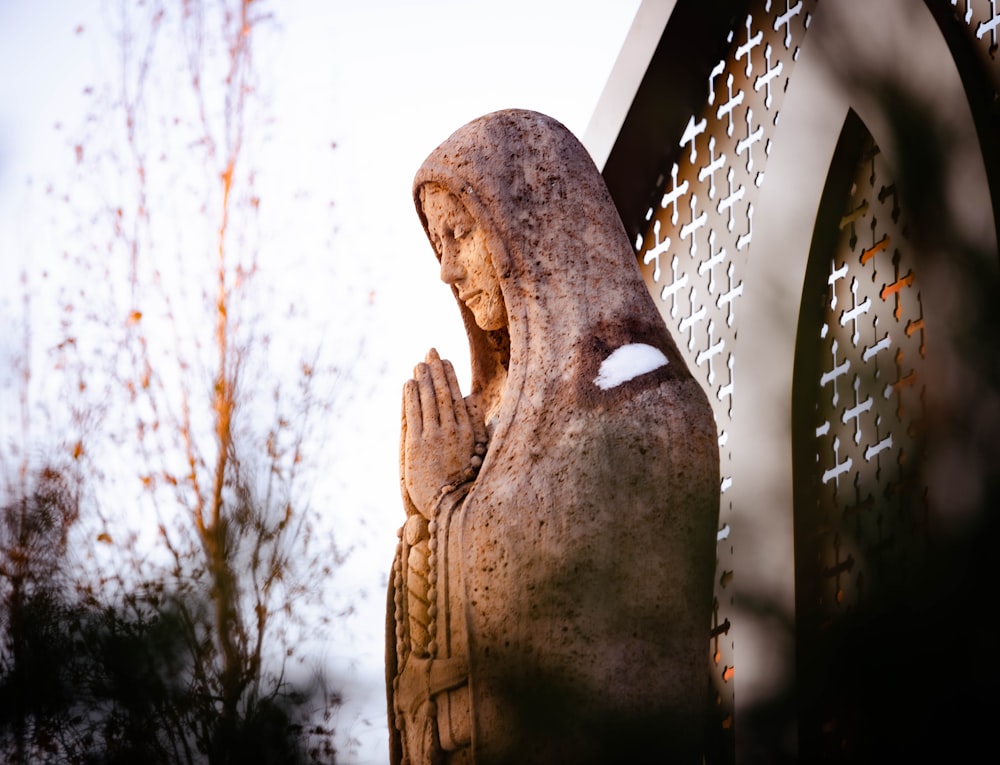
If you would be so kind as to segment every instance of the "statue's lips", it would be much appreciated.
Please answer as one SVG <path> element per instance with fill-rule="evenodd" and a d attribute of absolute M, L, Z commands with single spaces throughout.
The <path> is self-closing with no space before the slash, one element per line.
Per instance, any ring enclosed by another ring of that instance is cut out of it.
<path fill-rule="evenodd" d="M 460 300 L 468 306 L 472 300 L 478 298 L 481 294 L 481 289 L 476 291 L 465 295 L 460 294 L 459 296 Z"/>

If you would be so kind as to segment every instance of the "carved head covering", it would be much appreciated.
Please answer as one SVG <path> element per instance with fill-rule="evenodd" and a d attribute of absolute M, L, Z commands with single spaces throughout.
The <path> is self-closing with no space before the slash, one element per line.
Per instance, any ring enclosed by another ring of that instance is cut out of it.
<path fill-rule="evenodd" d="M 531 111 L 507 110 L 487 115 L 463 126 L 431 154 L 415 176 L 414 194 L 421 220 L 420 186 L 434 182 L 452 193 L 484 229 L 507 309 L 508 329 L 486 334 L 459 300 L 470 342 L 474 391 L 487 389 L 503 364 L 509 368 L 495 430 L 479 478 L 464 502 L 448 543 L 453 609 L 463 608 L 469 661 L 475 762 L 634 761 L 663 755 L 662 738 L 673 734 L 683 747 L 699 724 L 704 693 L 718 497 L 718 457 L 715 427 L 705 395 L 690 375 L 640 275 L 630 243 L 601 176 L 583 146 L 558 121 Z"/>
<path fill-rule="evenodd" d="M 507 390 L 532 397 L 531 406 L 547 408 L 555 398 L 591 396 L 600 363 L 616 348 L 629 343 L 646 343 L 660 349 L 677 369 L 685 366 L 635 266 L 635 257 L 606 186 L 586 150 L 566 128 L 550 117 L 525 110 L 507 110 L 483 116 L 458 130 L 425 160 L 415 179 L 414 196 L 419 216 L 427 228 L 418 190 L 426 183 L 436 183 L 452 193 L 486 230 L 488 246 L 501 282 L 508 314 L 511 379 Z M 504 353 L 503 343 L 491 342 L 474 322 L 468 309 L 458 300 L 470 338 L 474 391 L 483 386 Z M 529 391 L 522 385 L 526 374 L 534 381 Z"/>

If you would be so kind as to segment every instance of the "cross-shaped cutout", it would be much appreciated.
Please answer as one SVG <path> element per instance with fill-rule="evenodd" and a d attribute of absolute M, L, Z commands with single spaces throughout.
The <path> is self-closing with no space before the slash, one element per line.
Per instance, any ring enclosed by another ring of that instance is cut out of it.
<path fill-rule="evenodd" d="M 784 44 L 786 49 L 790 49 L 792 36 L 790 30 L 791 20 L 802 11 L 802 0 L 797 0 L 793 6 L 790 0 L 786 0 L 786 11 L 776 17 L 773 28 L 777 32 L 781 26 L 785 26 Z"/>
<path fill-rule="evenodd" d="M 695 258 L 697 251 L 697 241 L 694 235 L 698 230 L 707 224 L 708 217 L 707 212 L 703 212 L 699 215 L 696 215 L 697 201 L 697 195 L 692 193 L 689 204 L 691 213 L 691 220 L 680 228 L 680 239 L 691 239 L 689 251 L 691 256 Z"/>
<path fill-rule="evenodd" d="M 746 42 L 738 46 L 736 50 L 735 57 L 737 61 L 745 57 L 746 61 L 745 76 L 749 78 L 753 69 L 751 53 L 754 48 L 760 45 L 763 38 L 763 31 L 758 31 L 756 35 L 752 35 L 752 15 L 746 17 L 745 25 L 747 32 L 747 37 Z"/>
<path fill-rule="evenodd" d="M 728 118 L 727 132 L 727 136 L 732 136 L 734 129 L 733 111 L 744 101 L 744 93 L 742 89 L 738 89 L 736 94 L 733 93 L 734 74 L 730 73 L 727 79 L 727 88 L 729 99 L 725 104 L 721 104 L 717 110 L 716 117 L 721 120 L 724 116 Z"/>
<path fill-rule="evenodd" d="M 724 166 L 726 159 L 726 154 L 722 153 L 719 157 L 715 156 L 716 139 L 712 135 L 709 140 L 709 163 L 699 169 L 698 180 L 703 183 L 707 177 L 709 180 L 709 199 L 715 199 L 716 187 L 714 178 L 716 172 Z"/>
<path fill-rule="evenodd" d="M 673 209 L 671 215 L 671 222 L 676 227 L 678 219 L 678 201 L 687 191 L 689 187 L 689 182 L 685 179 L 682 184 L 678 185 L 677 181 L 679 169 L 678 163 L 674 163 L 671 171 L 672 187 L 670 191 L 664 193 L 660 203 L 660 207 L 664 209 L 673 204 Z"/>
<path fill-rule="evenodd" d="M 670 246 L 671 240 L 669 236 L 664 236 L 661 240 L 660 235 L 661 229 L 660 220 L 654 220 L 653 229 L 654 244 L 643 254 L 643 263 L 648 266 L 652 262 L 654 263 L 653 276 L 653 281 L 658 283 L 661 275 L 660 258 L 660 254 L 665 254 Z"/>
<path fill-rule="evenodd" d="M 773 48 L 769 42 L 765 48 L 766 71 L 757 77 L 754 83 L 754 88 L 755 92 L 759 92 L 762 88 L 766 88 L 766 92 L 764 103 L 766 108 L 770 109 L 773 103 L 772 82 L 782 71 L 784 63 L 780 60 L 772 66 L 771 57 L 772 59 Z"/>

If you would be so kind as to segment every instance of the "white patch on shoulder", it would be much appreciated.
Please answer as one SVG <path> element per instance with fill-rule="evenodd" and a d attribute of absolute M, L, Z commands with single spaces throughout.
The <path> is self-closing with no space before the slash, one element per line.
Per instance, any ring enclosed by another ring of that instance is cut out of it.
<path fill-rule="evenodd" d="M 661 350 L 647 344 L 636 343 L 623 346 L 612 352 L 601 364 L 598 376 L 594 379 L 593 383 L 603 390 L 608 390 L 641 375 L 655 370 L 667 364 L 668 360 Z"/>

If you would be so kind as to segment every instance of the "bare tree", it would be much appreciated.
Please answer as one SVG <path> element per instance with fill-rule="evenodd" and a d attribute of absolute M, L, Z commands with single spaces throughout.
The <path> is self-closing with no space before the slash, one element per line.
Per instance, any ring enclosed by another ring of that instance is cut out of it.
<path fill-rule="evenodd" d="M 113 1 L 104 8 L 115 42 L 110 79 L 89 89 L 92 104 L 82 134 L 73 140 L 77 172 L 61 202 L 77 223 L 67 260 L 81 282 L 69 290 L 84 307 L 71 313 L 65 335 L 90 350 L 88 385 L 101 391 L 106 408 L 85 447 L 95 468 L 95 515 L 80 522 L 94 550 L 73 587 L 79 636 L 97 646 L 90 666 L 73 670 L 102 727 L 101 750 L 136 753 L 145 728 L 144 759 L 167 762 L 333 761 L 333 715 L 339 701 L 304 648 L 326 621 L 323 585 L 342 558 L 310 498 L 325 424 L 331 414 L 336 373 L 323 364 L 321 353 L 298 344 L 294 297 L 277 318 L 268 311 L 284 299 L 266 283 L 273 255 L 260 245 L 261 194 L 254 167 L 271 125 L 255 62 L 255 42 L 275 26 L 262 0 Z M 58 751 L 81 756 L 95 745 L 93 724 L 63 743 Z M 16 515 L 14 502 L 5 532 L 12 541 L 37 513 Z M 60 519 L 63 536 L 47 537 L 51 550 L 59 549 L 76 517 Z"/>
<path fill-rule="evenodd" d="M 316 357 L 279 359 L 259 313 L 267 294 L 258 288 L 262 261 L 255 235 L 261 202 L 253 167 L 266 117 L 262 109 L 253 45 L 270 20 L 260 1 L 189 2 L 179 6 L 157 3 L 135 7 L 123 2 L 117 16 L 122 78 L 113 111 L 125 144 L 120 169 L 131 181 L 132 193 L 108 209 L 114 250 L 127 259 L 128 303 L 122 344 L 130 361 L 117 369 L 129 397 L 142 460 L 140 477 L 157 515 L 161 543 L 168 551 L 177 594 L 204 594 L 202 610 L 183 597 L 176 600 L 194 661 L 193 680 L 214 703 L 218 717 L 199 737 L 212 762 L 229 762 L 240 728 L 278 700 L 289 697 L 284 662 L 295 652 L 298 605 L 321 593 L 315 583 L 330 574 L 337 552 L 314 544 L 317 518 L 310 510 L 304 485 L 307 443 L 330 408 L 329 392 L 320 391 Z M 191 227 L 197 236 L 176 245 L 187 250 L 166 256 L 184 269 L 168 277 L 163 266 L 164 235 L 170 226 Z M 193 196 L 186 206 L 172 197 L 180 189 L 158 186 L 171 178 L 184 179 Z M 168 92 L 183 97 L 166 111 L 161 99 Z M 162 161 L 163 140 L 170 141 L 175 155 Z M 164 353 L 160 332 L 171 335 L 173 347 Z"/>

